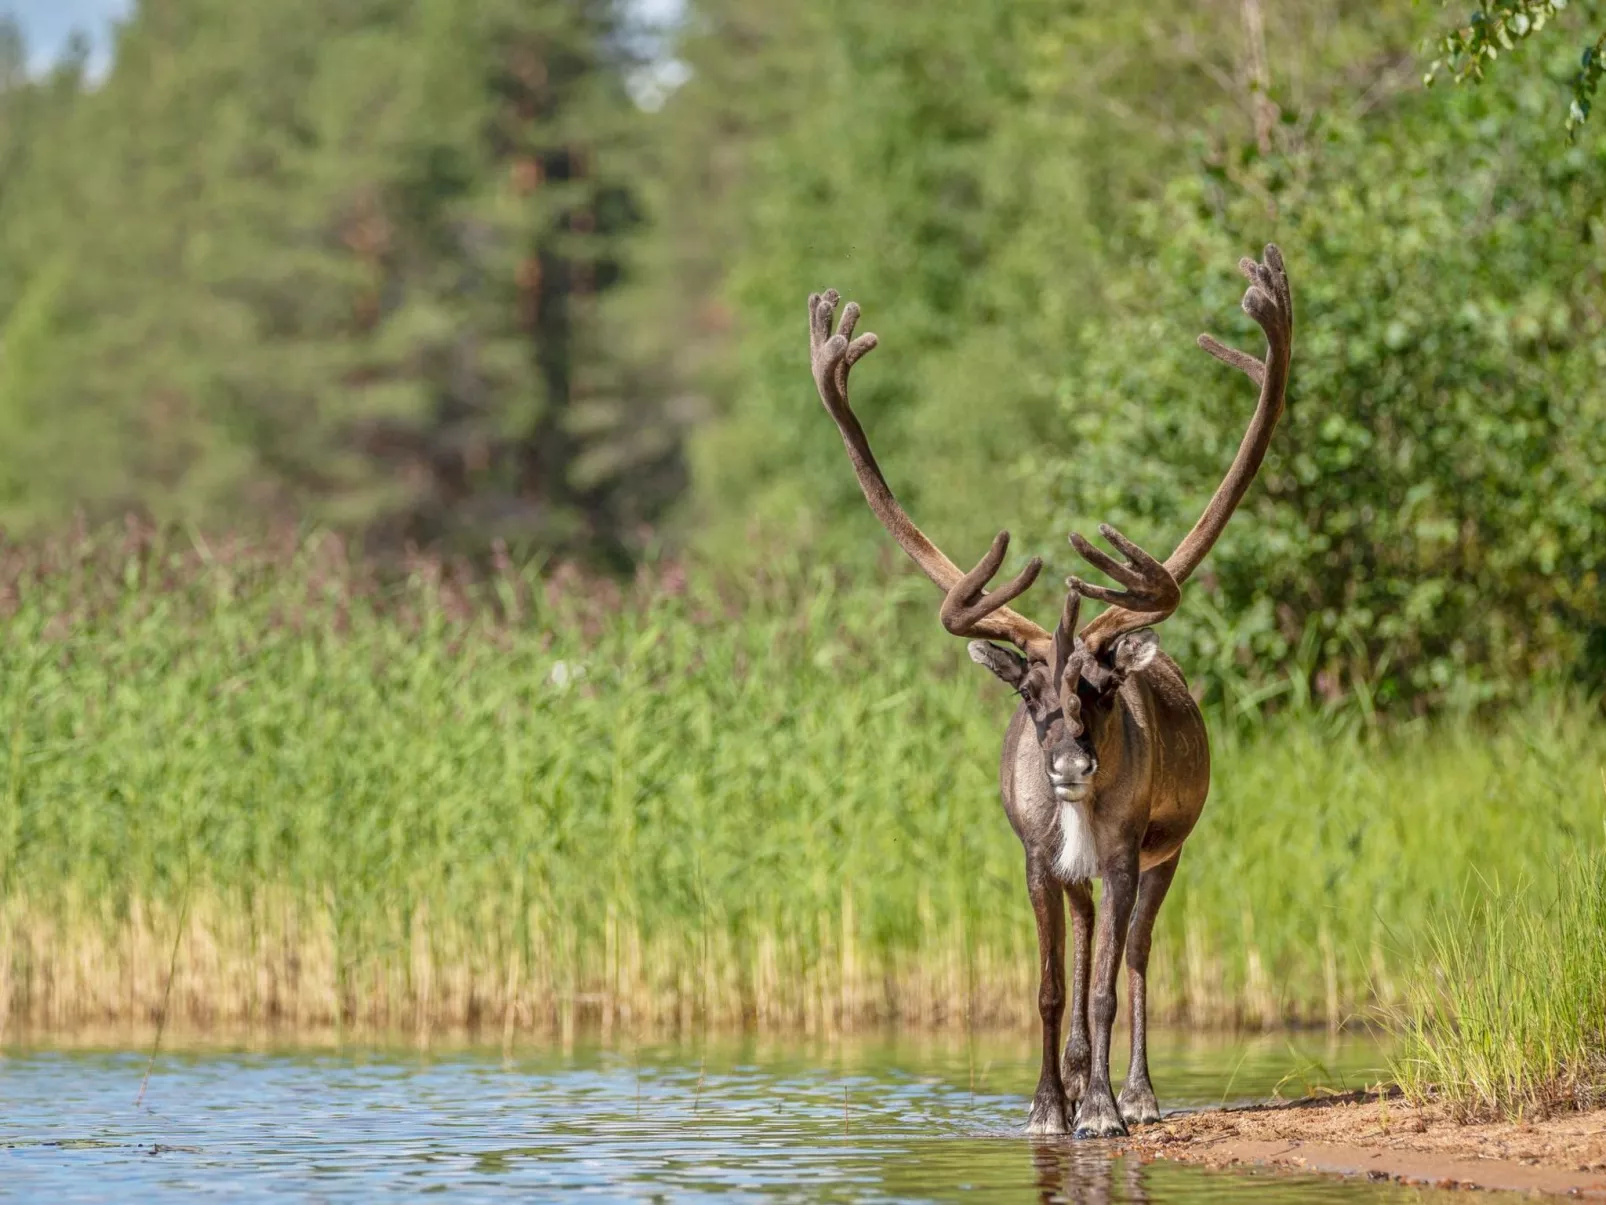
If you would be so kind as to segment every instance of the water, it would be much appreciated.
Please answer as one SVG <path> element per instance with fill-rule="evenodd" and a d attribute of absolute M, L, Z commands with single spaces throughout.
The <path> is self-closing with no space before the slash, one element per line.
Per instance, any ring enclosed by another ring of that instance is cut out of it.
<path fill-rule="evenodd" d="M 1021 1039 L 896 1040 L 813 1046 L 758 1040 L 530 1053 L 471 1050 L 298 1052 L 213 1049 L 158 1057 L 137 1107 L 147 1054 L 103 1051 L 13 1050 L 0 1058 L 0 1196 L 49 1201 L 163 1201 L 207 1197 L 240 1202 L 292 1199 L 347 1202 L 443 1195 L 453 1201 L 543 1200 L 584 1194 L 590 1200 L 943 1201 L 958 1199 L 1111 1203 L 1449 1201 L 1450 1195 L 1281 1173 L 1243 1174 L 1112 1158 L 1098 1143 L 1032 1142 L 1020 1131 L 1035 1078 L 1034 1042 Z M 1315 1083 L 1353 1088 L 1378 1077 L 1378 1051 L 1364 1042 L 1282 1038 L 1221 1042 L 1157 1035 L 1151 1059 L 1164 1108 L 1300 1094 Z"/>

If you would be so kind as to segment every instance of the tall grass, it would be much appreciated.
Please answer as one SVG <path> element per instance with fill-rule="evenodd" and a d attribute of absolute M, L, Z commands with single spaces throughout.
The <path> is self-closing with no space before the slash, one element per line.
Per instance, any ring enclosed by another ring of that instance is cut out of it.
<path fill-rule="evenodd" d="M 472 588 L 427 561 L 385 586 L 328 540 L 261 548 L 165 545 L 134 531 L 33 554 L 10 549 L 0 563 L 0 1029 L 152 1020 L 169 1001 L 174 1022 L 499 1029 L 734 1024 L 826 1030 L 893 1019 L 916 1024 L 1024 1024 L 1035 1018 L 1035 943 L 1017 844 L 996 802 L 998 745 L 1011 700 L 937 629 L 923 581 L 845 585 L 830 573 L 781 562 L 754 580 L 718 583 L 671 569 L 623 590 L 508 567 Z M 1599 778 L 1606 728 L 1596 711 L 1557 694 L 1486 725 L 1465 717 L 1378 731 L 1359 714 L 1305 707 L 1259 723 L 1215 717 L 1214 788 L 1160 925 L 1152 1001 L 1173 1018 L 1201 1022 L 1337 1021 L 1400 993 L 1416 938 L 1475 873 L 1506 878 L 1544 873 L 1606 819 Z"/>
<path fill-rule="evenodd" d="M 1463 1116 L 1512 1115 L 1563 1108 L 1596 1108 L 1606 1101 L 1606 856 L 1598 852 L 1568 859 L 1545 880 L 1518 888 L 1495 888 L 1477 897 L 1467 913 L 1448 913 L 1426 933 L 1427 973 L 1414 980 L 1393 1019 L 1402 1039 L 1393 1070 L 1407 1093 L 1418 1100 L 1441 1099 Z"/>

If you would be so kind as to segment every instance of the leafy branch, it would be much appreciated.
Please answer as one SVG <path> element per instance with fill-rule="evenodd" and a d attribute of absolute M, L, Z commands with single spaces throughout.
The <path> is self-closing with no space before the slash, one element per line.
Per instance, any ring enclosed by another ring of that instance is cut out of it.
<path fill-rule="evenodd" d="M 1424 84 L 1430 87 L 1440 75 L 1448 74 L 1454 82 L 1482 82 L 1486 66 L 1496 60 L 1502 51 L 1513 52 L 1518 44 L 1539 33 L 1567 7 L 1568 0 L 1505 0 L 1499 3 L 1482 5 L 1471 14 L 1467 23 L 1441 36 L 1436 43 L 1438 54 L 1425 73 Z M 1602 75 L 1601 57 L 1606 50 L 1606 29 L 1582 50 L 1580 68 L 1574 77 L 1566 127 L 1570 136 L 1574 136 L 1588 118 Z"/>

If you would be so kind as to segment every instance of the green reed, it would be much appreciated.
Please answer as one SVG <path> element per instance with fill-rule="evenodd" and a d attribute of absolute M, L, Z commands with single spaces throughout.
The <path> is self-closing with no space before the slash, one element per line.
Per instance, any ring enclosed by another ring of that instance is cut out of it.
<path fill-rule="evenodd" d="M 1520 886 L 1487 884 L 1465 908 L 1447 912 L 1428 928 L 1424 936 L 1426 964 L 1390 1017 L 1400 1040 L 1392 1071 L 1413 1099 L 1445 1101 L 1460 1116 L 1544 1114 L 1558 1108 L 1593 1108 L 1606 1102 L 1606 856 L 1596 851 L 1566 858 Z"/>
<path fill-rule="evenodd" d="M 1018 846 L 996 802 L 998 744 L 1012 700 L 935 627 L 929 586 L 907 579 L 858 585 L 788 562 L 735 584 L 668 569 L 627 589 L 507 568 L 472 587 L 427 561 L 387 585 L 347 561 L 333 540 L 251 549 L 161 543 L 137 533 L 0 561 L 0 1028 L 153 1020 L 168 995 L 176 1022 L 535 1029 L 734 1024 L 826 1030 L 891 1020 L 923 1025 L 1025 1023 L 1035 1018 L 1035 944 Z M 1152 1000 L 1172 1018 L 1203 1022 L 1341 1021 L 1402 991 L 1418 937 L 1473 876 L 1537 875 L 1601 831 L 1604 724 L 1592 708 L 1557 694 L 1483 723 L 1467 717 L 1379 730 L 1354 712 L 1304 707 L 1255 723 L 1215 718 L 1214 788 L 1161 921 Z"/>

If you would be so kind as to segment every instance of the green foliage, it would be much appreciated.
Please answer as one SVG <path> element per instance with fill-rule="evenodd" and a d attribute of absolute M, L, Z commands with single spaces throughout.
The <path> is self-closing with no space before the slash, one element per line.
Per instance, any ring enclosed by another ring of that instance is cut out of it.
<path fill-rule="evenodd" d="M 1533 87 L 1511 99 L 1488 93 L 1410 102 L 1384 122 L 1328 120 L 1268 159 L 1212 158 L 1140 210 L 1107 294 L 1111 315 L 1095 323 L 1065 416 L 1085 433 L 1075 453 L 1050 461 L 1059 499 L 1082 523 L 1104 518 L 1160 548 L 1180 538 L 1229 463 L 1255 399 L 1252 385 L 1198 353 L 1187 336 L 1199 329 L 1229 331 L 1258 354 L 1263 341 L 1233 304 L 1243 286 L 1229 266 L 1259 241 L 1276 239 L 1288 255 L 1298 315 L 1290 407 L 1256 483 L 1165 636 L 1190 665 L 1229 686 L 1244 664 L 1306 664 L 1319 688 L 1419 696 L 1583 665 L 1583 641 L 1606 625 L 1606 484 L 1606 397 L 1599 385 L 1606 326 L 1594 284 L 1606 247 L 1595 177 L 1606 158 L 1606 141 L 1585 142 L 1558 155 L 1541 130 L 1514 118 L 1540 99 Z M 1486 138 L 1491 125 L 1508 131 L 1498 144 Z"/>
<path fill-rule="evenodd" d="M 1424 80 L 1430 86 L 1441 73 L 1447 72 L 1455 82 L 1483 81 L 1487 67 L 1503 52 L 1514 52 L 1518 44 L 1539 33 L 1568 7 L 1567 0 L 1507 0 L 1501 3 L 1481 6 L 1470 15 L 1467 23 L 1443 35 L 1436 44 L 1441 57 L 1432 60 Z M 1572 94 L 1565 127 L 1573 136 L 1587 119 L 1602 75 L 1601 55 L 1606 48 L 1606 31 L 1586 43 L 1572 85 Z"/>
<path fill-rule="evenodd" d="M 1447 910 L 1425 933 L 1425 973 L 1414 981 L 1404 1005 L 1390 1015 L 1401 1046 L 1392 1063 L 1393 1073 L 1411 1098 L 1443 1100 L 1463 1116 L 1542 1114 L 1560 1108 L 1597 1109 L 1606 1093 L 1606 943 L 1606 858 L 1597 851 L 1567 857 L 1558 869 L 1523 887 L 1488 885 L 1462 910 Z"/>
<path fill-rule="evenodd" d="M 246 965 L 251 984 L 291 948 L 318 1008 L 329 1008 L 316 954 L 326 932 L 356 1013 L 396 989 L 423 1015 L 456 1006 L 427 983 L 541 984 L 540 1010 L 617 996 L 648 1015 L 781 1021 L 841 1011 L 844 1024 L 875 1017 L 1031 1019 L 1035 960 L 1017 843 L 997 805 L 995 759 L 1011 699 L 976 668 L 907 652 L 909 628 L 929 623 L 923 582 L 845 584 L 783 557 L 739 588 L 671 570 L 626 598 L 513 571 L 469 591 L 426 562 L 388 589 L 346 564 L 330 540 L 270 551 L 102 537 L 31 559 L 12 549 L 0 571 L 8 634 L 0 663 L 0 942 L 10 942 L 12 1016 L 24 1019 L 97 939 L 117 950 L 140 917 L 172 917 L 192 891 L 202 948 Z M 1576 700 L 1537 700 L 1490 727 L 1466 717 L 1376 733 L 1353 711 L 1309 707 L 1253 729 L 1214 718 L 1217 775 L 1203 824 L 1190 842 L 1157 945 L 1156 1009 L 1197 1020 L 1343 1019 L 1375 999 L 1394 1000 L 1422 926 L 1458 896 L 1469 874 L 1536 877 L 1605 822 L 1599 714 Z M 196 987 L 212 1016 L 247 1005 L 214 985 Z M 134 1008 L 121 980 L 108 986 L 107 1008 Z"/>

